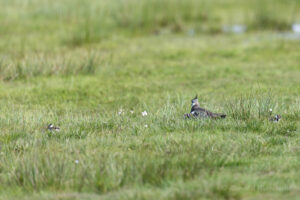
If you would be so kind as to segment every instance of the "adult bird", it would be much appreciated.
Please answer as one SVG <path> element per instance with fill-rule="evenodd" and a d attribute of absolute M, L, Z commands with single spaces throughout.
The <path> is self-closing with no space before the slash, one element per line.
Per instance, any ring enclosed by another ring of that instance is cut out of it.
<path fill-rule="evenodd" d="M 200 106 L 197 95 L 195 98 L 191 100 L 192 104 L 191 106 L 192 106 L 190 113 L 185 114 L 184 116 L 187 118 L 213 118 L 211 119 L 225 118 L 226 116 L 226 114 L 214 113 L 210 111 L 200 107 Z"/>

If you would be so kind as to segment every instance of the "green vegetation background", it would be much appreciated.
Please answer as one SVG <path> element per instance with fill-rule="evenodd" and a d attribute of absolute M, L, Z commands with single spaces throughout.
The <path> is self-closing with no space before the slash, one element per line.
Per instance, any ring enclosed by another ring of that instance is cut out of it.
<path fill-rule="evenodd" d="M 262 0 L 258 1 L 218 0 L 86 0 L 0 0 L 0 199 L 298 199 L 300 192 L 300 134 L 299 130 L 300 100 L 300 40 L 284 37 L 284 33 L 291 32 L 291 24 L 300 21 L 300 0 Z M 184 120 L 182 115 L 190 110 L 190 99 L 199 94 L 200 105 L 211 110 L 228 114 L 226 120 Z M 247 26 L 247 32 L 243 34 L 222 33 L 222 26 L 240 24 Z M 283 115 L 281 123 L 272 123 L 268 121 L 270 107 L 277 114 Z M 49 122 L 61 127 L 61 133 L 48 132 L 45 128 Z M 143 117 L 142 111 L 147 111 L 148 115 Z"/>

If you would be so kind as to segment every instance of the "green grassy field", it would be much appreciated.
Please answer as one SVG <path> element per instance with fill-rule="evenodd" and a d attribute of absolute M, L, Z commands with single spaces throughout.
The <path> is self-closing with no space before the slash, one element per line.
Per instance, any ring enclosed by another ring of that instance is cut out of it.
<path fill-rule="evenodd" d="M 300 194 L 300 40 L 284 38 L 279 34 L 291 31 L 291 24 L 300 21 L 300 2 L 295 0 L 228 1 L 164 0 L 118 0 L 114 1 L 46 0 L 0 0 L 0 199 L 210 199 L 298 199 Z M 197 93 L 199 97 L 200 105 L 213 111 L 228 114 L 225 120 L 185 120 L 182 115 L 190 111 L 190 101 Z M 222 33 L 222 25 L 243 24 L 247 26 L 247 32 L 243 34 Z M 270 107 L 275 114 L 283 115 L 279 124 L 268 121 Z M 50 122 L 61 127 L 61 132 L 49 132 L 46 128 Z M 147 112 L 148 116 L 142 116 L 143 111 Z"/>

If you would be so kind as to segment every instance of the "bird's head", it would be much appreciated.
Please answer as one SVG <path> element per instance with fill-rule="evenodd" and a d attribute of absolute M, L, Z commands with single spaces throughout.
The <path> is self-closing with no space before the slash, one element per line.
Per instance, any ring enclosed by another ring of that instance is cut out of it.
<path fill-rule="evenodd" d="M 196 97 L 191 100 L 192 104 L 192 106 L 197 105 L 199 105 L 198 98 L 196 94 Z"/>

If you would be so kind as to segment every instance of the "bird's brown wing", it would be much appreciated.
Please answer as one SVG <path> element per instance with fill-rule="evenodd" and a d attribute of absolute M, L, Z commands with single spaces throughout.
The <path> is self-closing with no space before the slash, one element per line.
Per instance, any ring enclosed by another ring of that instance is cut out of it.
<path fill-rule="evenodd" d="M 209 117 L 216 119 L 217 118 L 225 118 L 226 116 L 226 114 L 214 113 L 213 113 L 209 111 L 207 111 Z"/>
<path fill-rule="evenodd" d="M 224 118 L 227 116 L 224 114 L 214 113 L 210 111 L 205 109 L 198 106 L 193 106 L 191 110 L 191 114 L 195 117 L 202 116 L 204 116 L 216 119 L 217 118 Z"/>
<path fill-rule="evenodd" d="M 204 109 L 202 109 L 205 113 L 206 111 L 207 116 L 214 119 L 221 118 L 225 118 L 226 116 L 226 114 L 214 113 L 208 110 Z"/>

